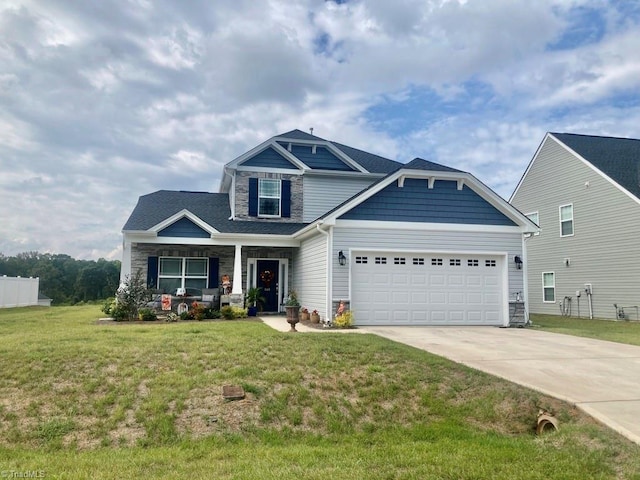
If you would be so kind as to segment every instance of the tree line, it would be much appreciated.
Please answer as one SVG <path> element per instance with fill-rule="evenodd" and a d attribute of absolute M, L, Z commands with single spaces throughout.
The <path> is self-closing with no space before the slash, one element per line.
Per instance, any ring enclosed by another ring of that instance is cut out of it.
<path fill-rule="evenodd" d="M 4 275 L 12 277 L 39 277 L 40 281 L 39 288 L 41 293 L 51 298 L 54 305 L 69 304 L 105 299 L 114 295 L 119 283 L 121 261 L 108 261 L 102 258 L 96 261 L 92 260 L 77 260 L 66 254 L 56 254 L 33 252 L 25 252 L 12 256 L 6 256 L 0 253 L 0 276 Z"/>

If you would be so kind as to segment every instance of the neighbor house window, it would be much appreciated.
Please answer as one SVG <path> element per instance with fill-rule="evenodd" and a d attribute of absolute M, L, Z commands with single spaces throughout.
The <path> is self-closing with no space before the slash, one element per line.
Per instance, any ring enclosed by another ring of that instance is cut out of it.
<path fill-rule="evenodd" d="M 539 219 L 539 212 L 532 212 L 532 213 L 525 214 L 529 219 L 537 225 L 540 226 Z M 539 235 L 539 232 L 537 232 L 532 235 Z M 527 236 L 530 236 L 532 234 L 527 234 Z"/>
<path fill-rule="evenodd" d="M 275 217 L 280 217 L 281 193 L 281 182 L 277 179 L 259 179 L 258 186 L 258 216 Z"/>
<path fill-rule="evenodd" d="M 208 258 L 202 258 L 166 257 L 160 257 L 159 261 L 158 282 L 158 288 L 164 292 L 172 293 L 178 288 L 187 288 L 200 290 L 207 288 L 208 270 Z"/>
<path fill-rule="evenodd" d="M 542 274 L 543 292 L 543 302 L 555 302 L 555 274 L 552 272 L 546 272 Z"/>
<path fill-rule="evenodd" d="M 574 234 L 573 217 L 573 204 L 568 205 L 560 206 L 559 210 L 560 214 L 560 231 L 561 237 L 567 236 L 571 236 Z"/>

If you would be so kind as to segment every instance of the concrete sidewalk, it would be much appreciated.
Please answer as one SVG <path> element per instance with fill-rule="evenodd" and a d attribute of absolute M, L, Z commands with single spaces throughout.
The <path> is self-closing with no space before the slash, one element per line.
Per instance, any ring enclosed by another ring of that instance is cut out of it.
<path fill-rule="evenodd" d="M 610 342 L 539 331 L 534 328 L 508 329 L 492 327 L 361 327 L 351 330 L 317 329 L 298 324 L 296 328 L 302 333 L 371 333 L 430 352 L 574 404 L 587 413 L 636 443 L 640 444 L 640 347 Z M 263 317 L 263 322 L 277 330 L 285 332 L 291 328 L 284 317 Z"/>
<path fill-rule="evenodd" d="M 640 347 L 610 342 L 539 331 L 534 328 L 518 329 L 506 329 L 491 327 L 362 327 L 363 332 L 373 333 L 395 341 L 419 348 L 574 404 L 587 413 L 636 443 L 640 444 Z"/>

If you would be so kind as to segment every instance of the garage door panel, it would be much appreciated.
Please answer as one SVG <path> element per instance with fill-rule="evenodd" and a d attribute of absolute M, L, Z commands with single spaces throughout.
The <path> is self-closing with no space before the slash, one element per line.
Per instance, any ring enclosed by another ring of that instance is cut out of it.
<path fill-rule="evenodd" d="M 440 325 L 501 325 L 504 297 L 502 289 L 504 262 L 503 257 L 477 254 L 436 254 L 422 253 L 410 254 L 404 253 L 358 252 L 354 255 L 369 257 L 369 261 L 352 264 L 351 281 L 353 298 L 351 304 L 355 314 L 357 324 Z"/>

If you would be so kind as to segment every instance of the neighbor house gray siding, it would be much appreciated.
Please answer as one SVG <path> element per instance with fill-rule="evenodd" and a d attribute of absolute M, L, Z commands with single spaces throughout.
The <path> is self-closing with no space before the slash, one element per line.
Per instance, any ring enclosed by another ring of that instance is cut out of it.
<path fill-rule="evenodd" d="M 304 175 L 304 195 L 303 222 L 310 222 L 318 218 L 369 186 L 377 179 L 369 177 L 362 178 L 360 177 L 347 177 L 316 175 Z"/>
<path fill-rule="evenodd" d="M 509 289 L 508 295 L 510 300 L 514 300 L 517 291 L 523 293 L 523 277 L 522 270 L 517 269 L 513 260 L 515 255 L 522 255 L 522 235 L 514 228 L 514 233 L 435 231 L 371 228 L 348 228 L 336 226 L 333 231 L 333 248 L 331 254 L 331 258 L 334 263 L 332 285 L 333 300 L 349 298 L 349 267 L 336 265 L 339 250 L 346 252 L 350 249 L 369 250 L 375 250 L 380 249 L 390 251 L 399 250 L 421 252 L 437 251 L 494 252 L 505 252 L 509 255 L 507 260 Z"/>
<path fill-rule="evenodd" d="M 322 319 L 326 319 L 326 305 L 327 301 L 326 297 L 327 287 L 327 251 L 328 237 L 323 234 L 320 233 L 308 239 L 302 241 L 300 247 L 294 251 L 293 266 L 293 287 L 296 291 L 303 307 L 307 307 L 310 312 L 317 309 Z"/>
<path fill-rule="evenodd" d="M 581 316 L 589 316 L 589 307 L 584 290 L 586 282 L 593 285 L 593 313 L 596 318 L 615 318 L 614 303 L 627 306 L 640 304 L 640 204 L 567 150 L 552 137 L 547 137 L 510 202 L 525 214 L 538 211 L 541 234 L 526 239 L 530 313 L 560 314 L 559 304 L 566 295 L 572 297 L 572 315 L 578 314 L 576 291 L 582 290 L 579 307 Z M 560 237 L 559 206 L 573 203 L 574 236 Z M 542 272 L 555 272 L 555 303 L 543 303 Z M 569 258 L 569 267 L 564 263 Z"/>

